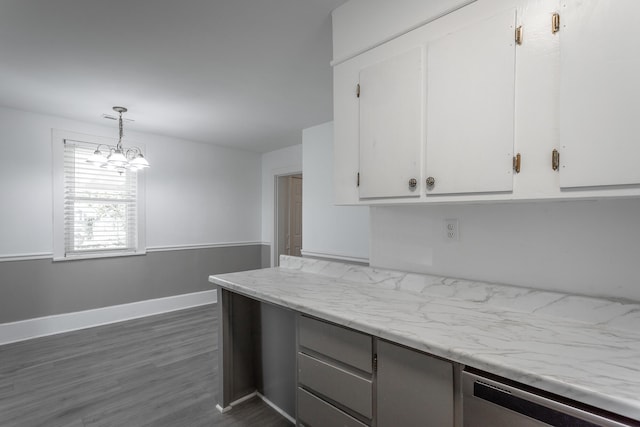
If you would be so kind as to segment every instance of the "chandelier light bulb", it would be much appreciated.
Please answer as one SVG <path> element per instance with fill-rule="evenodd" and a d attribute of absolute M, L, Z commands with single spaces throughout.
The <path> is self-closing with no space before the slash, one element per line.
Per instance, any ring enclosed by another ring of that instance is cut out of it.
<path fill-rule="evenodd" d="M 96 149 L 94 153 L 87 159 L 87 162 L 92 164 L 96 166 L 102 166 L 106 164 L 107 160 L 104 154 L 98 149 Z"/>
<path fill-rule="evenodd" d="M 123 153 L 121 149 L 117 149 L 114 151 L 108 156 L 107 161 L 110 164 L 116 167 L 125 167 L 129 166 L 129 163 L 127 159 Z"/>
<path fill-rule="evenodd" d="M 134 159 L 130 161 L 130 165 L 136 169 L 144 169 L 149 167 L 150 166 L 148 162 L 140 152 Z"/>

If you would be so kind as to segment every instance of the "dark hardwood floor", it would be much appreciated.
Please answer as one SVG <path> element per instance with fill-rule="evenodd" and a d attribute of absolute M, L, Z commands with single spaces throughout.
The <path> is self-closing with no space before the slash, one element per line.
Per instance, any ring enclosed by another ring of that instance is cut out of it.
<path fill-rule="evenodd" d="M 290 423 L 259 399 L 255 398 L 236 407 L 225 415 L 216 410 L 214 397 L 217 387 L 217 323 L 215 306 L 209 305 L 196 308 L 7 345 L 0 347 L 0 427 L 60 426 L 86 427 L 93 426 L 238 426 L 290 427 Z"/>

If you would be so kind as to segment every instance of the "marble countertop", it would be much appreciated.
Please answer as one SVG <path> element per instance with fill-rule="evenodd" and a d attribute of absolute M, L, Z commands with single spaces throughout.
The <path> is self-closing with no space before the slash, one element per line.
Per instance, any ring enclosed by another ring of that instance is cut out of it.
<path fill-rule="evenodd" d="M 226 289 L 330 321 L 435 355 L 520 382 L 640 421 L 640 303 L 623 302 L 487 283 L 400 272 L 319 260 L 282 256 L 281 267 L 212 276 L 208 280 Z"/>

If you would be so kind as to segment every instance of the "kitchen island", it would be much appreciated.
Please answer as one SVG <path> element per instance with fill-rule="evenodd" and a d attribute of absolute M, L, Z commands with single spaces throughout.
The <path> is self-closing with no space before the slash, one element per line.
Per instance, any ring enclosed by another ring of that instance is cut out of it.
<path fill-rule="evenodd" d="M 250 301 L 261 301 L 343 326 L 454 362 L 625 417 L 640 422 L 640 304 L 626 301 L 614 301 L 517 287 L 385 270 L 327 261 L 282 256 L 281 267 L 213 276 L 208 280 L 217 285 L 222 329 L 220 333 L 222 392 L 218 403 L 221 409 L 226 408 L 244 392 L 233 385 L 242 382 L 241 363 L 231 353 L 241 354 L 243 345 L 231 332 L 237 328 L 236 337 L 242 336 L 243 325 L 233 324 L 246 319 L 251 307 L 234 306 L 232 314 L 228 302 L 232 295 L 242 295 Z"/>

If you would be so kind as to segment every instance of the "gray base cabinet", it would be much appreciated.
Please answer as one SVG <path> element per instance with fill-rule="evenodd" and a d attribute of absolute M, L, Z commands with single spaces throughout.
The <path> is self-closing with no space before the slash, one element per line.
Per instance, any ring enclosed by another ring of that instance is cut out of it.
<path fill-rule="evenodd" d="M 452 363 L 346 328 L 303 316 L 298 316 L 297 419 L 298 425 L 308 427 L 365 426 L 388 427 L 445 427 L 454 425 L 454 368 Z"/>
<path fill-rule="evenodd" d="M 298 379 L 299 383 L 315 393 L 341 405 L 368 419 L 372 419 L 372 382 L 371 378 L 364 377 L 332 363 L 300 353 L 298 357 Z"/>
<path fill-rule="evenodd" d="M 297 412 L 298 424 L 307 427 L 366 426 L 373 424 L 373 338 L 369 335 L 304 316 L 298 316 L 297 399 Z"/>
<path fill-rule="evenodd" d="M 322 426 L 359 427 L 366 427 L 366 425 L 345 413 L 334 406 L 299 387 L 298 392 L 298 425 L 307 427 Z"/>
<path fill-rule="evenodd" d="M 376 385 L 377 427 L 411 426 L 438 427 L 453 426 L 454 414 L 454 394 L 453 365 L 449 362 L 378 339 L 377 346 L 377 370 Z"/>

